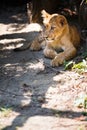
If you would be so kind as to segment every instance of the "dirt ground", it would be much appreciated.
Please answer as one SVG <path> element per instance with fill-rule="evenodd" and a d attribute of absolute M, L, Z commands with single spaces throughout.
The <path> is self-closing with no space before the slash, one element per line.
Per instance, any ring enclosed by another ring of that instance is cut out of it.
<path fill-rule="evenodd" d="M 65 71 L 63 66 L 55 68 L 50 67 L 50 60 L 45 58 L 42 51 L 36 52 L 30 51 L 29 49 L 24 51 L 18 52 L 13 51 L 13 49 L 22 45 L 23 44 L 31 43 L 34 38 L 38 35 L 41 29 L 40 25 L 34 24 L 29 25 L 27 22 L 27 15 L 23 8 L 10 8 L 5 10 L 0 10 L 0 130 L 87 130 L 87 116 L 82 115 L 84 111 L 83 107 L 79 109 L 75 104 L 75 100 L 79 95 L 83 95 L 87 94 L 87 73 L 81 74 L 81 75 L 73 71 Z"/>

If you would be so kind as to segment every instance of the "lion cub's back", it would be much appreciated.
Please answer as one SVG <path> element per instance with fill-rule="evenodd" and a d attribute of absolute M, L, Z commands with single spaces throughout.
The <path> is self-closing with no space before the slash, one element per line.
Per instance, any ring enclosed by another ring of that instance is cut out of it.
<path fill-rule="evenodd" d="M 80 34 L 78 30 L 74 25 L 72 27 L 70 24 L 70 30 L 71 40 L 74 46 L 77 47 L 79 46 L 80 42 Z"/>

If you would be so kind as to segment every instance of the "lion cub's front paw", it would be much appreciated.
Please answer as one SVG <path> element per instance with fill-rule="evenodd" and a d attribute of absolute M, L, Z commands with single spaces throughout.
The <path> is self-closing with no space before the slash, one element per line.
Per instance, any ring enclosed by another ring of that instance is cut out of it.
<path fill-rule="evenodd" d="M 30 50 L 35 51 L 39 51 L 41 48 L 40 44 L 37 42 L 33 42 L 30 47 Z"/>
<path fill-rule="evenodd" d="M 63 61 L 62 57 L 58 58 L 57 56 L 52 60 L 51 65 L 54 67 L 56 67 L 62 64 L 63 64 L 64 59 Z"/>

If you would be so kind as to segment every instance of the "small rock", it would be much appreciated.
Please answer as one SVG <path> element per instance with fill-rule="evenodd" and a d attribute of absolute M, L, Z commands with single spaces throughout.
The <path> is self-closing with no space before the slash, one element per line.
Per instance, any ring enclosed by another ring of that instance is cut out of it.
<path fill-rule="evenodd" d="M 42 103 L 46 100 L 45 99 L 43 96 L 39 96 L 38 99 L 39 102 Z"/>

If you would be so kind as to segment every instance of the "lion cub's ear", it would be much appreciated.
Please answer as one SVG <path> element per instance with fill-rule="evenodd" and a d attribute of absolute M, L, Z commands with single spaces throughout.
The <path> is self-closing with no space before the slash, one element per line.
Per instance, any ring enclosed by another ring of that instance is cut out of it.
<path fill-rule="evenodd" d="M 42 10 L 41 13 L 42 14 L 42 18 L 50 18 L 52 16 L 44 10 Z"/>
<path fill-rule="evenodd" d="M 44 10 L 41 11 L 41 12 L 43 20 L 43 24 L 46 25 L 47 25 L 51 17 L 51 15 Z"/>
<path fill-rule="evenodd" d="M 65 26 L 63 25 L 67 24 L 67 21 L 65 17 L 63 16 L 61 16 L 60 21 L 61 26 Z"/>

